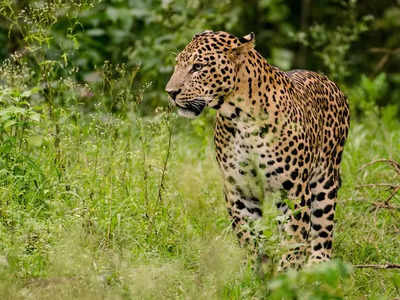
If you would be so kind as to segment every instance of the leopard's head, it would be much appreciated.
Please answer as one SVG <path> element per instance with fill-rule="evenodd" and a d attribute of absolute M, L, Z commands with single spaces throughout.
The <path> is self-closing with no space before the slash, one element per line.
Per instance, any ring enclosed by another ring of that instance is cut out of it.
<path fill-rule="evenodd" d="M 217 109 L 223 104 L 225 97 L 234 90 L 238 68 L 238 56 L 250 48 L 254 47 L 254 33 L 238 38 L 226 32 L 219 32 L 205 31 L 205 32 L 195 35 L 192 40 L 177 57 L 175 69 L 165 89 L 168 93 L 170 102 L 178 108 L 178 113 L 183 116 L 190 118 L 196 118 L 203 110 L 207 106 Z"/>

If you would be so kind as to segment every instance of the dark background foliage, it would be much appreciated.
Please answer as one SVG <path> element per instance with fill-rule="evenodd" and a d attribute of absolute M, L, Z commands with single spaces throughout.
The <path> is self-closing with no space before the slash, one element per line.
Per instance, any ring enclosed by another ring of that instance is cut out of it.
<path fill-rule="evenodd" d="M 376 77 L 383 73 L 385 85 L 371 102 L 380 106 L 393 104 L 398 105 L 400 94 L 400 34 L 400 1 L 344 1 L 340 0 L 310 1 L 252 0 L 248 1 L 234 0 L 211 1 L 195 0 L 188 1 L 126 0 L 106 0 L 101 2 L 91 1 L 91 8 L 72 13 L 65 9 L 57 12 L 57 20 L 49 20 L 52 39 L 45 42 L 48 46 L 46 55 L 54 58 L 64 56 L 70 67 L 80 67 L 75 77 L 82 83 L 96 80 L 96 70 L 107 61 L 113 64 L 125 63 L 134 70 L 139 70 L 134 84 L 145 91 L 146 97 L 143 107 L 147 112 L 164 103 L 163 88 L 172 70 L 175 54 L 185 46 L 194 34 L 207 29 L 228 31 L 236 35 L 244 35 L 252 31 L 256 34 L 257 48 L 270 62 L 284 69 L 299 68 L 320 71 L 337 80 L 344 89 L 362 86 L 362 79 L 364 75 L 364 85 L 373 84 Z M 32 44 L 15 24 L 16 19 L 21 28 L 32 26 L 23 17 L 10 20 L 5 11 L 0 19 L 0 60 Z M 43 7 L 55 1 L 20 1 L 11 2 L 10 7 L 28 10 L 31 6 Z M 365 97 L 351 92 L 353 108 L 359 113 L 363 110 Z M 71 1 L 77 5 L 84 5 L 78 1 Z"/>

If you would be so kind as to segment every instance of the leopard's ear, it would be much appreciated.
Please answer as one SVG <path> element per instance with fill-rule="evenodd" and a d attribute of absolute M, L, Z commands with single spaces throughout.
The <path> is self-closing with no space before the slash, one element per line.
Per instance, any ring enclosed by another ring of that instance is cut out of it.
<path fill-rule="evenodd" d="M 249 46 L 250 43 L 250 46 L 254 47 L 255 43 L 255 34 L 252 32 L 247 35 L 239 38 L 241 45 L 239 45 L 239 47 L 244 46 L 244 45 Z"/>
<path fill-rule="evenodd" d="M 239 44 L 235 47 L 232 50 L 232 54 L 235 55 L 239 55 L 243 53 L 247 53 L 250 50 L 254 48 L 255 44 L 255 35 L 253 32 L 249 33 L 249 34 L 239 38 Z"/>

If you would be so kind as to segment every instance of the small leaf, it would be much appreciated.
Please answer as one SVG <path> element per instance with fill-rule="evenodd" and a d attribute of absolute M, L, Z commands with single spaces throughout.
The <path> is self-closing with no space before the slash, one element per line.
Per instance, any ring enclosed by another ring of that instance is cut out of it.
<path fill-rule="evenodd" d="M 24 91 L 21 95 L 21 97 L 30 97 L 32 95 L 32 91 L 30 90 L 26 90 L 28 91 Z"/>
<path fill-rule="evenodd" d="M 43 144 L 43 140 L 42 136 L 36 135 L 38 136 L 32 136 L 27 139 L 29 145 L 37 147 L 39 147 Z"/>
<path fill-rule="evenodd" d="M 15 120 L 10 120 L 6 122 L 5 121 L 4 127 L 3 125 L 4 129 L 8 129 L 7 128 L 12 126 L 16 124 L 18 122 Z"/>
<path fill-rule="evenodd" d="M 39 122 L 41 117 L 40 114 L 32 111 L 30 114 L 30 116 L 29 116 L 32 121 L 34 121 Z"/>
<path fill-rule="evenodd" d="M 101 36 L 105 34 L 105 31 L 103 29 L 95 28 L 96 29 L 91 29 L 87 31 L 87 34 L 90 36 Z"/>

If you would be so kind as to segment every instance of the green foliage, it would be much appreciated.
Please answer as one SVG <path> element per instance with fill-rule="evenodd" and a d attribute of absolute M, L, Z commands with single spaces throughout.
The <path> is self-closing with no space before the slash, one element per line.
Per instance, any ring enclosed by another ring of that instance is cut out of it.
<path fill-rule="evenodd" d="M 312 50 L 321 61 L 322 65 L 318 67 L 327 72 L 333 80 L 342 82 L 347 78 L 354 73 L 352 69 L 354 66 L 350 54 L 352 44 L 360 39 L 360 35 L 368 30 L 368 25 L 374 18 L 370 15 L 363 16 L 361 20 L 357 20 L 356 1 L 347 2 L 343 1 L 344 6 L 343 11 L 344 22 L 332 28 L 324 24 L 317 24 L 308 28 L 306 32 L 298 32 L 295 39 Z"/>
<path fill-rule="evenodd" d="M 87 113 L 65 110 L 58 120 L 43 116 L 38 122 L 32 120 L 29 128 L 45 138 L 41 146 L 30 143 L 23 143 L 21 160 L 17 161 L 5 156 L 1 159 L 20 171 L 2 177 L 0 193 L 0 279 L 0 293 L 4 299 L 14 299 L 27 294 L 36 299 L 54 299 L 55 293 L 59 299 L 95 299 L 100 297 L 112 299 L 165 297 L 221 299 L 358 299 L 364 296 L 380 299 L 391 299 L 397 296 L 398 277 L 396 271 L 349 270 L 349 266 L 338 261 L 297 272 L 282 274 L 267 273 L 265 277 L 259 277 L 244 265 L 245 255 L 235 242 L 225 210 L 219 171 L 213 158 L 212 143 L 204 144 L 205 134 L 211 139 L 209 132 L 199 133 L 195 126 L 174 117 L 167 111 L 161 110 L 151 118 L 141 117 L 134 105 L 123 115 L 110 114 L 106 106 L 97 105 L 97 110 Z M 337 210 L 337 226 L 334 251 L 336 258 L 349 263 L 398 263 L 397 211 L 370 212 L 371 203 L 385 196 L 384 191 L 363 191 L 354 189 L 359 183 L 391 180 L 393 173 L 378 167 L 369 169 L 369 173 L 358 178 L 360 166 L 377 157 L 391 157 L 399 161 L 398 151 L 394 142 L 400 138 L 399 123 L 376 122 L 377 115 L 370 115 L 371 119 L 353 126 L 343 162 L 343 185 Z M 270 254 L 279 256 L 280 252 L 275 227 L 274 212 L 262 224 L 266 236 L 265 245 Z M 164 187 L 159 200 L 160 181 L 167 152 L 169 130 L 172 126 L 174 132 Z M 55 123 L 60 123 L 58 148 L 54 145 Z M 102 90 L 95 88 L 92 92 L 101 95 Z M 398 197 L 393 199 L 393 204 L 400 205 Z M 2 165 L 2 172 L 8 168 Z M 272 201 L 265 210 L 272 207 Z M 375 137 L 374 132 L 382 133 Z"/>
<path fill-rule="evenodd" d="M 300 272 L 289 271 L 285 274 L 278 277 L 270 282 L 268 287 L 271 291 L 270 299 L 318 299 L 322 300 L 329 299 L 341 299 L 344 297 L 342 283 L 346 284 L 345 279 L 349 278 L 351 271 L 351 267 L 339 261 L 334 261 L 329 263 L 323 264 L 306 269 Z"/>
<path fill-rule="evenodd" d="M 69 20 L 60 20 L 60 25 L 55 27 L 55 33 L 58 38 L 58 43 L 67 46 L 62 49 L 80 70 L 81 79 L 86 80 L 92 72 L 94 67 L 103 64 L 104 60 L 108 60 L 112 63 L 127 63 L 129 67 L 140 67 L 139 77 L 142 86 L 152 86 L 147 91 L 153 108 L 159 101 L 160 94 L 163 90 L 167 77 L 171 72 L 176 51 L 183 48 L 195 33 L 202 31 L 206 28 L 219 28 L 225 25 L 232 30 L 239 18 L 240 10 L 231 10 L 232 0 L 206 4 L 201 1 L 132 1 L 103 1 L 92 9 L 84 11 L 79 17 L 79 22 L 70 27 L 70 35 L 74 36 L 73 43 L 67 40 L 71 36 L 63 34 L 65 25 Z"/>
<path fill-rule="evenodd" d="M 358 86 L 349 90 L 348 92 L 348 96 L 351 100 L 351 105 L 352 111 L 356 116 L 365 113 L 378 113 L 378 102 L 381 97 L 387 95 L 388 89 L 387 77 L 385 73 L 380 73 L 375 79 L 371 79 L 364 75 L 362 75 Z"/>
<path fill-rule="evenodd" d="M 32 56 L 63 62 L 63 68 L 75 68 L 75 78 L 85 85 L 99 76 L 97 71 L 107 60 L 113 65 L 124 64 L 136 74 L 135 89 L 145 89 L 146 104 L 142 107 L 148 112 L 161 104 L 166 104 L 163 89 L 173 66 L 175 54 L 185 46 L 194 34 L 206 29 L 225 30 L 242 36 L 253 30 L 256 34 L 257 49 L 273 63 L 285 69 L 294 68 L 304 68 L 321 71 L 347 87 L 357 86 L 362 75 L 374 79 L 376 74 L 385 73 L 391 94 L 379 96 L 378 105 L 396 104 L 400 92 L 398 81 L 399 53 L 396 47 L 400 42 L 397 35 L 391 34 L 400 27 L 396 18 L 400 9 L 397 4 L 382 2 L 371 10 L 366 2 L 333 0 L 323 4 L 311 5 L 309 1 L 290 3 L 278 0 L 270 1 L 260 1 L 250 6 L 246 2 L 231 0 L 212 2 L 200 0 L 181 1 L 140 1 L 90 0 L 69 2 L 36 0 L 19 2 L 3 1 L 0 10 L 0 40 L 7 40 L 2 57 L 17 50 L 24 52 L 40 51 Z M 119 106 L 111 105 L 114 110 Z"/>

